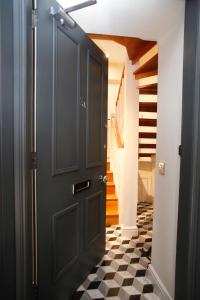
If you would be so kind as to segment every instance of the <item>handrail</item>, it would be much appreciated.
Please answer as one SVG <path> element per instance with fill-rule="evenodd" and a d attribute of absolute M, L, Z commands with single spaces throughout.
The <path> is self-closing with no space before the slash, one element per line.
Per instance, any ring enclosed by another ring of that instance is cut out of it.
<path fill-rule="evenodd" d="M 120 92 L 122 85 L 124 77 L 125 70 L 125 66 L 124 66 L 122 74 L 120 81 L 118 93 L 116 103 L 116 107 L 117 105 L 119 100 Z"/>
<path fill-rule="evenodd" d="M 120 135 L 118 126 L 116 118 L 114 114 L 111 117 L 111 125 L 114 131 L 117 144 L 118 148 L 124 148 L 124 144 L 122 140 Z"/>

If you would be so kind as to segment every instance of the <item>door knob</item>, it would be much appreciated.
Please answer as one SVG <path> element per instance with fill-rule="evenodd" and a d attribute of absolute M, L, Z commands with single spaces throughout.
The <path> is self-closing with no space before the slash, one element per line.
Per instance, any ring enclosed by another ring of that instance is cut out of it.
<path fill-rule="evenodd" d="M 107 183 L 108 179 L 106 175 L 102 176 L 104 175 L 98 175 L 97 177 L 97 181 L 101 182 L 105 184 Z"/>

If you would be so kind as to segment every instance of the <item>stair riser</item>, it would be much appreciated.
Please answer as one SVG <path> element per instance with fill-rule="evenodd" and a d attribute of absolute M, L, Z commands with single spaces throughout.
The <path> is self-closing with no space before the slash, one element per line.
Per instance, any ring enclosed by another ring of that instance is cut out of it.
<path fill-rule="evenodd" d="M 107 173 L 108 183 L 106 189 L 107 198 L 106 199 L 106 225 L 115 225 L 119 223 L 118 204 L 118 202 L 115 191 L 115 185 L 113 181 L 113 172 L 110 171 L 110 162 L 107 162 Z"/>
<path fill-rule="evenodd" d="M 115 194 L 115 186 L 107 186 L 106 189 L 106 193 L 109 194 Z"/>
<path fill-rule="evenodd" d="M 119 216 L 118 215 L 116 216 L 106 216 L 106 226 L 110 225 L 114 225 L 119 224 Z"/>
<path fill-rule="evenodd" d="M 108 182 L 113 182 L 113 173 L 107 173 Z"/>
<path fill-rule="evenodd" d="M 106 210 L 116 210 L 117 212 L 118 208 L 118 203 L 115 201 L 106 201 Z"/>

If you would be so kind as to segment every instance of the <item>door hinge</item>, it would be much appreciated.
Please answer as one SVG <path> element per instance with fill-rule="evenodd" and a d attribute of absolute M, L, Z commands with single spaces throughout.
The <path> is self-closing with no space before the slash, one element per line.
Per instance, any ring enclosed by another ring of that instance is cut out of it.
<path fill-rule="evenodd" d="M 182 145 L 179 145 L 178 153 L 180 157 L 182 154 Z"/>
<path fill-rule="evenodd" d="M 37 27 L 38 19 L 38 13 L 37 9 L 32 9 L 32 28 L 36 28 Z"/>
<path fill-rule="evenodd" d="M 36 152 L 32 152 L 31 155 L 31 169 L 35 170 L 36 168 L 37 170 L 37 153 Z"/>

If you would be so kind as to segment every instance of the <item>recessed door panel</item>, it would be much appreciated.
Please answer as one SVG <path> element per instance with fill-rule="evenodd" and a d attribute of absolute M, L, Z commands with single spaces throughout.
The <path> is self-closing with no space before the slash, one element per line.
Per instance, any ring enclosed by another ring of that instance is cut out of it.
<path fill-rule="evenodd" d="M 87 237 L 87 246 L 88 246 L 98 238 L 101 232 L 102 222 L 101 214 L 102 208 L 102 203 L 103 201 L 101 192 L 98 192 L 90 196 L 86 199 L 87 203 L 87 219 L 86 217 L 87 223 L 86 233 Z"/>
<path fill-rule="evenodd" d="M 54 250 L 53 255 L 54 253 L 54 281 L 58 280 L 62 274 L 68 270 L 73 263 L 77 260 L 78 256 L 79 232 L 78 224 L 79 212 L 79 208 L 77 203 L 53 215 L 52 225 L 53 229 L 53 233 L 52 242 Z"/>
<path fill-rule="evenodd" d="M 54 84 L 53 93 L 53 137 L 52 141 L 53 149 L 53 174 L 59 174 L 66 172 L 77 170 L 78 166 L 79 136 L 79 106 L 80 88 L 79 84 L 80 72 L 80 45 L 67 35 L 61 28 L 57 26 L 57 22 L 54 21 L 54 52 L 53 56 L 54 60 L 53 71 L 53 86 Z"/>
<path fill-rule="evenodd" d="M 97 57 L 93 56 L 90 51 L 88 51 L 87 58 L 87 123 L 86 140 L 86 159 L 87 167 L 95 167 L 101 165 L 102 161 L 102 117 L 101 119 L 102 106 L 103 88 L 102 90 L 103 82 L 103 75 L 102 64 L 98 61 Z"/>

